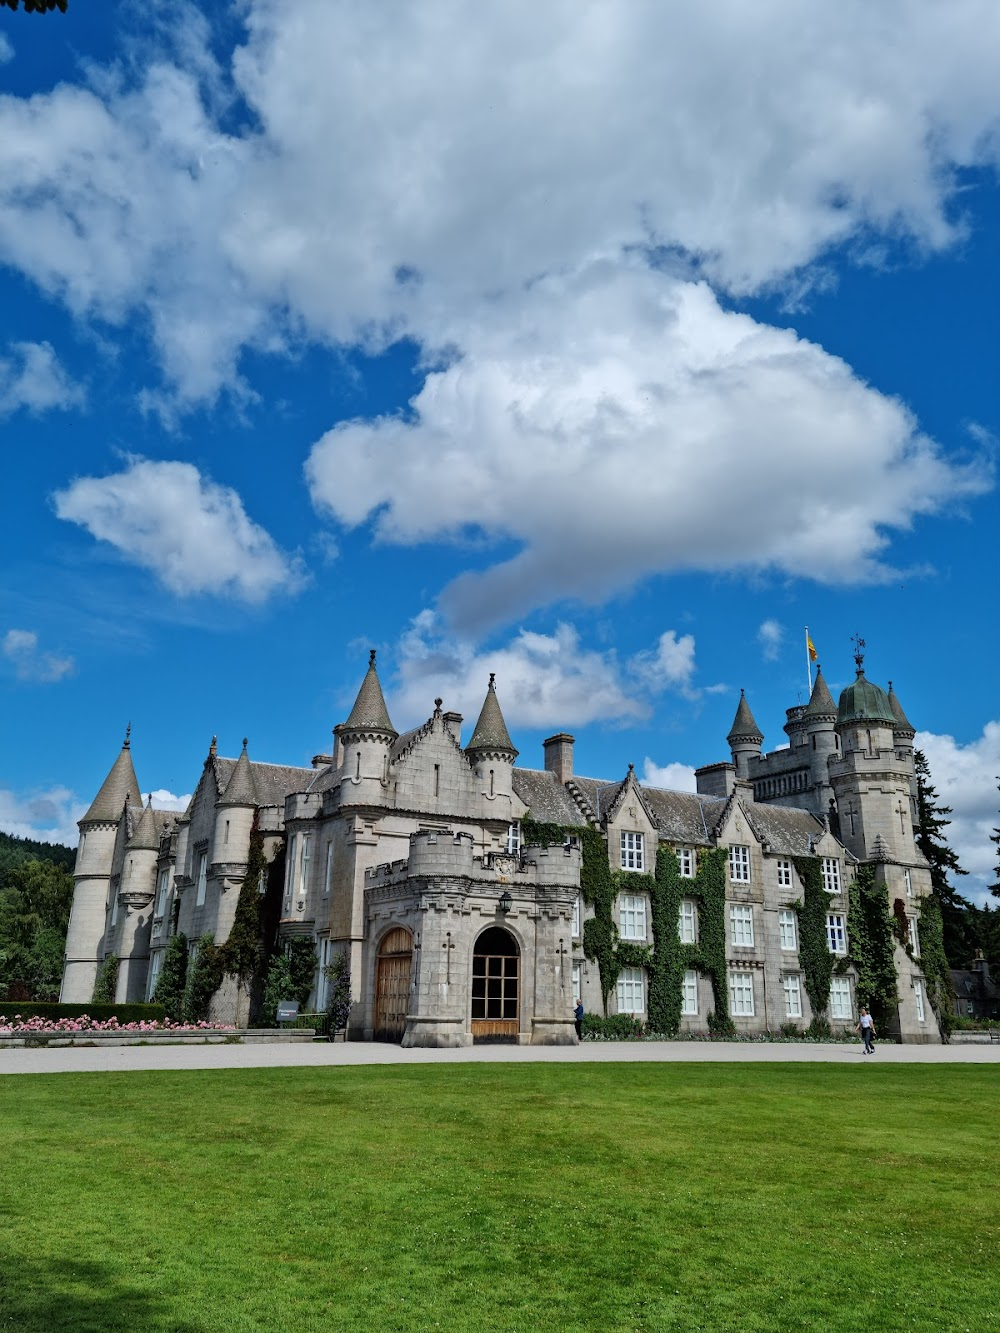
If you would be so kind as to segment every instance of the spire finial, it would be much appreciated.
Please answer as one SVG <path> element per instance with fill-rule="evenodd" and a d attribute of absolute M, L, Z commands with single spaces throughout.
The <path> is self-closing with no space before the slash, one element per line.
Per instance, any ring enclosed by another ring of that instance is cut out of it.
<path fill-rule="evenodd" d="M 856 665 L 856 671 L 859 676 L 863 674 L 864 670 L 864 650 L 866 646 L 865 640 L 856 634 L 852 638 L 855 648 L 854 658 Z"/>
<path fill-rule="evenodd" d="M 438 697 L 434 699 L 435 709 L 435 714 L 440 714 L 442 709 L 443 701 L 442 697 Z"/>
<path fill-rule="evenodd" d="M 209 750 L 209 755 L 214 757 L 217 753 L 217 735 L 213 735 L 211 739 Z"/>
<path fill-rule="evenodd" d="M 131 722 L 129 721 L 126 728 L 125 738 L 123 745 L 123 749 L 130 749 L 130 742 Z"/>
<path fill-rule="evenodd" d="M 372 648 L 370 650 L 370 657 L 369 664 L 370 668 L 375 666 L 376 658 L 376 649 Z"/>
<path fill-rule="evenodd" d="M 245 753 L 247 749 L 248 739 L 245 735 L 242 742 L 243 752 Z"/>
<path fill-rule="evenodd" d="M 489 687 L 495 687 L 495 673 L 490 671 L 489 678 Z"/>
<path fill-rule="evenodd" d="M 150 792 L 147 797 L 148 808 L 149 806 L 151 809 L 152 803 L 152 793 Z"/>

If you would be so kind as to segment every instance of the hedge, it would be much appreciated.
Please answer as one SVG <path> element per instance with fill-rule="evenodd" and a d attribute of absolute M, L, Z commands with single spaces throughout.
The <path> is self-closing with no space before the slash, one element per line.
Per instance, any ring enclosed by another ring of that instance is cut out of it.
<path fill-rule="evenodd" d="M 163 1005 L 139 1003 L 99 1003 L 81 1004 L 0 1000 L 0 1014 L 9 1019 L 17 1015 L 24 1019 L 39 1017 L 55 1020 L 80 1018 L 85 1015 L 96 1021 L 106 1021 L 114 1017 L 121 1023 L 148 1021 L 164 1021 L 167 1014 Z"/>

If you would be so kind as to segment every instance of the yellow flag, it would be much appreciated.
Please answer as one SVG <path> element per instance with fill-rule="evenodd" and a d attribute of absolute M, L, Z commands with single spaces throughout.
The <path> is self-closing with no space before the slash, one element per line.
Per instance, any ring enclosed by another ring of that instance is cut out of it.
<path fill-rule="evenodd" d="M 806 635 L 807 649 L 810 662 L 814 663 L 818 660 L 818 655 L 815 647 L 807 631 Z"/>

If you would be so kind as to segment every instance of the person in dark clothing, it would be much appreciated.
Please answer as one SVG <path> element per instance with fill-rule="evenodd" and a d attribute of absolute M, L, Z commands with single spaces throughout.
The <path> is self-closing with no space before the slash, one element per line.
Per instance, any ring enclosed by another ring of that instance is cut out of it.
<path fill-rule="evenodd" d="M 584 1014 L 584 1007 L 581 999 L 578 997 L 575 1003 L 574 1015 L 577 1038 L 582 1040 L 582 1025 Z"/>

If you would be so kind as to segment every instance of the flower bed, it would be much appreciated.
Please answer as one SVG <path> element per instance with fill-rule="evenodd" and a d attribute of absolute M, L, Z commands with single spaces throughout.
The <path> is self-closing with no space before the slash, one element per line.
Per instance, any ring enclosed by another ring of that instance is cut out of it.
<path fill-rule="evenodd" d="M 0 1036 L 24 1036 L 71 1035 L 92 1033 L 133 1034 L 172 1032 L 181 1033 L 208 1031 L 234 1031 L 233 1025 L 202 1021 L 195 1023 L 175 1023 L 167 1019 L 133 1021 L 121 1023 L 114 1017 L 104 1020 L 94 1020 L 85 1014 L 78 1017 L 54 1019 L 36 1016 L 23 1019 L 17 1012 L 10 1016 L 0 1013 Z"/>

